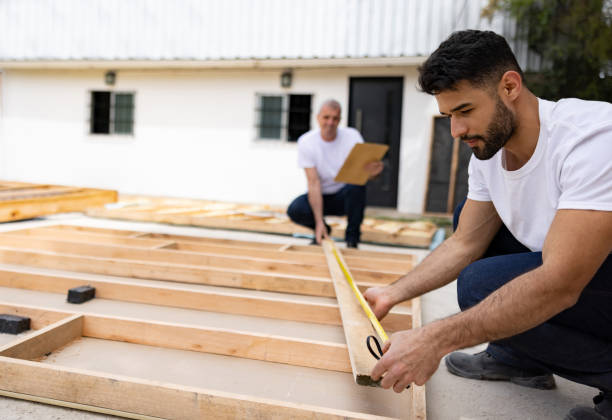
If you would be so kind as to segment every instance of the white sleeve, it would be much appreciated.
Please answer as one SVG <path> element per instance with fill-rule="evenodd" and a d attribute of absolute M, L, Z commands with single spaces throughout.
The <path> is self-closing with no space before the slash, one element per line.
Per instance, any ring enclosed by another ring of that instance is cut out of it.
<path fill-rule="evenodd" d="M 561 192 L 557 209 L 578 209 L 612 211 L 612 125 L 608 122 L 587 135 L 569 151 L 562 164 L 559 181 Z"/>
<path fill-rule="evenodd" d="M 298 167 L 303 168 L 313 168 L 316 164 L 312 148 L 308 147 L 308 143 L 298 141 Z"/>
<path fill-rule="evenodd" d="M 469 162 L 468 171 L 468 193 L 467 198 L 477 201 L 492 201 L 481 170 L 480 171 L 475 163 L 476 158 L 472 155 Z"/>

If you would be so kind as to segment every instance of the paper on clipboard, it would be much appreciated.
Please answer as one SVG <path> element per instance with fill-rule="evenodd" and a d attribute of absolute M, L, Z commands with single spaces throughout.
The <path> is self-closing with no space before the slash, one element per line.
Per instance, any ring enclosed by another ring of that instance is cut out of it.
<path fill-rule="evenodd" d="M 364 166 L 369 162 L 380 161 L 388 150 L 389 146 L 387 145 L 375 143 L 357 143 L 352 149 L 340 170 L 334 180 L 338 182 L 356 185 L 365 185 L 370 175 L 364 170 Z"/>

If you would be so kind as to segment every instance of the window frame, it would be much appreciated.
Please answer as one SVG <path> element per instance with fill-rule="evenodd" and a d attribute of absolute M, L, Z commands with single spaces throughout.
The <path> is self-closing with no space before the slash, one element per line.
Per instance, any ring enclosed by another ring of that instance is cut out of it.
<path fill-rule="evenodd" d="M 135 137 L 136 105 L 136 91 L 123 90 L 93 89 L 88 90 L 88 107 L 87 132 L 90 136 L 107 138 L 112 137 Z M 110 94 L 109 121 L 109 133 L 98 133 L 92 132 L 93 114 L 93 93 L 102 92 Z M 131 131 L 128 133 L 115 131 L 115 121 L 116 117 L 115 113 L 116 107 L 116 95 L 132 95 L 132 110 Z"/>
<path fill-rule="evenodd" d="M 289 133 L 290 95 L 307 95 L 311 97 L 311 106 L 309 118 L 309 131 L 312 130 L 312 105 L 315 94 L 311 93 L 300 93 L 296 92 L 286 93 L 270 93 L 256 92 L 255 99 L 255 141 L 265 143 L 269 143 L 274 144 L 274 142 L 285 144 L 297 144 L 297 141 L 289 141 Z M 281 133 L 279 138 L 264 138 L 260 136 L 263 97 L 282 97 L 281 114 Z"/>

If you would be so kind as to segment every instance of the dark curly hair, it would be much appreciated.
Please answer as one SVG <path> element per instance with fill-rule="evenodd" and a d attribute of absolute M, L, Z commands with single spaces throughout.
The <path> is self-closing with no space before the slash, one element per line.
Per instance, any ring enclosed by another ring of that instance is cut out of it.
<path fill-rule="evenodd" d="M 505 39 L 492 31 L 466 30 L 452 33 L 424 63 L 419 68 L 419 87 L 423 92 L 434 95 L 446 90 L 454 90 L 458 82 L 465 80 L 477 87 L 488 87 L 498 82 L 506 71 L 512 70 L 518 72 L 523 80 L 523 73 L 513 53 Z"/>

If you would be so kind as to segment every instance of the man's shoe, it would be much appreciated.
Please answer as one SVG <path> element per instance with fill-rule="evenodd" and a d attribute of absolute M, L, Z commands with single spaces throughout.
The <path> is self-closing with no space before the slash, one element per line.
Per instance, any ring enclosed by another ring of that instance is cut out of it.
<path fill-rule="evenodd" d="M 530 371 L 517 368 L 498 362 L 490 355 L 485 351 L 472 355 L 460 352 L 454 352 L 448 355 L 445 359 L 445 363 L 449 372 L 455 375 L 471 379 L 490 380 L 509 381 L 523 386 L 540 389 L 553 389 L 556 385 L 552 375 L 544 371 Z"/>
<path fill-rule="evenodd" d="M 346 247 L 349 248 L 353 248 L 357 249 L 358 247 L 358 243 L 353 241 L 347 241 L 346 243 Z"/>
<path fill-rule="evenodd" d="M 594 403 L 594 407 L 578 406 L 574 408 L 565 416 L 564 420 L 612 420 L 612 393 L 601 392 L 600 394 L 593 398 Z"/>

